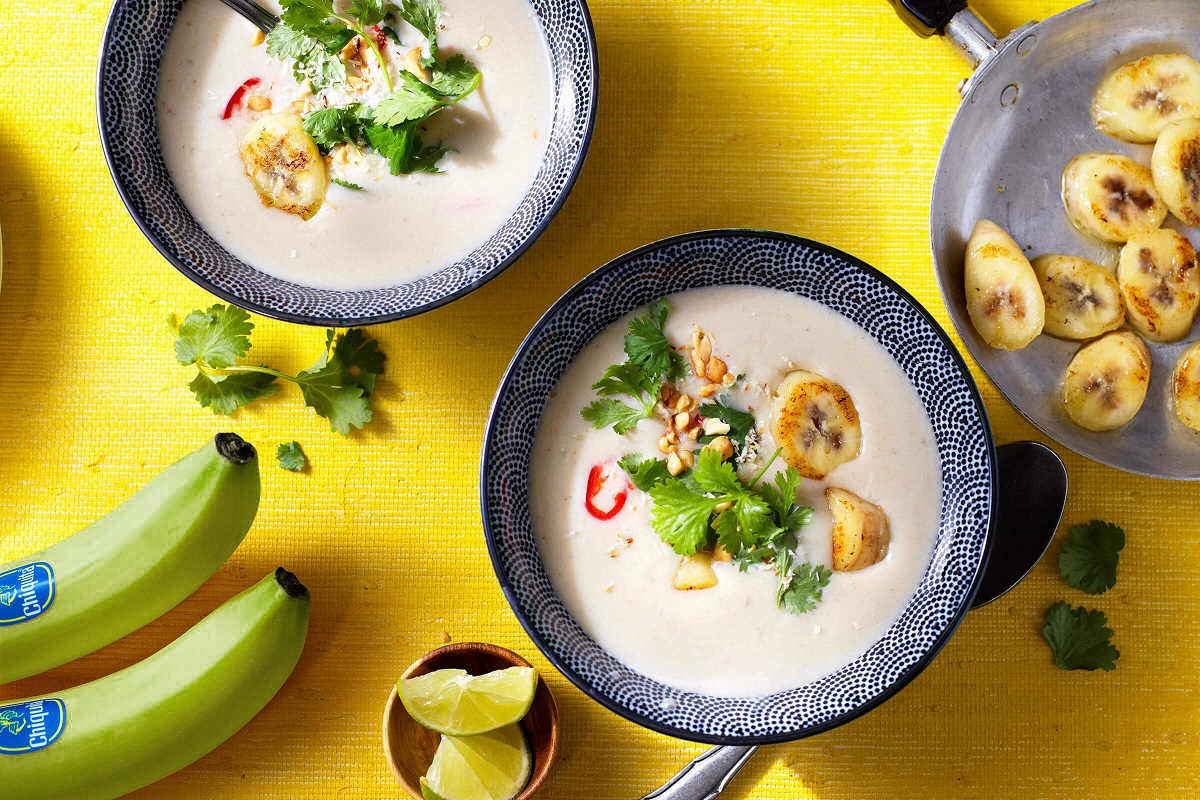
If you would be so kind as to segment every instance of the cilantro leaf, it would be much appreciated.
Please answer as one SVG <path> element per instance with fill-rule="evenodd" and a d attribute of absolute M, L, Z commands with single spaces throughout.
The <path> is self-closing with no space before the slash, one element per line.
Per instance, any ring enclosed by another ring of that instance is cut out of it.
<path fill-rule="evenodd" d="M 373 119 L 376 124 L 394 127 L 404 123 L 423 120 L 435 112 L 448 105 L 437 92 L 410 72 L 404 70 L 401 74 L 401 84 L 394 93 L 380 102 L 373 111 Z"/>
<path fill-rule="evenodd" d="M 1043 634 L 1053 653 L 1055 664 L 1062 670 L 1084 669 L 1089 670 L 1102 669 L 1106 671 L 1115 670 L 1120 653 L 1110 642 L 1114 631 L 1107 627 L 1107 619 L 1103 612 L 1097 610 L 1089 611 L 1082 607 L 1073 608 L 1063 601 L 1059 601 L 1048 609 L 1045 615 L 1047 624 L 1043 629 Z"/>
<path fill-rule="evenodd" d="M 369 400 L 376 376 L 382 372 L 384 358 L 375 340 L 367 340 L 361 329 L 353 329 L 336 336 L 332 330 L 327 331 L 327 349 L 313 367 L 299 373 L 296 377 L 306 404 L 312 407 L 317 414 L 329 420 L 331 429 L 344 435 L 349 433 L 350 427 L 361 428 L 372 420 L 373 416 Z"/>
<path fill-rule="evenodd" d="M 809 563 L 803 563 L 794 570 L 782 595 L 781 606 L 791 614 L 802 614 L 814 610 L 823 597 L 823 588 L 827 586 L 832 576 L 831 570 L 822 565 L 813 565 Z"/>
<path fill-rule="evenodd" d="M 621 458 L 618 463 L 638 489 L 648 493 L 657 484 L 671 477 L 664 461 L 660 459 L 649 459 L 638 453 L 631 453 Z"/>
<path fill-rule="evenodd" d="M 656 398 L 661 387 L 660 383 L 651 379 L 641 367 L 630 363 L 610 366 L 599 380 L 590 387 L 603 397 L 624 394 L 642 400 L 643 393 L 651 395 L 651 400 L 648 405 L 652 410 L 654 397 Z M 644 400 L 643 405 L 648 404 Z"/>
<path fill-rule="evenodd" d="M 293 472 L 301 472 L 308 466 L 308 460 L 299 443 L 294 441 L 278 445 L 276 456 L 280 467 L 285 470 Z"/>
<path fill-rule="evenodd" d="M 1125 544 L 1125 532 L 1115 524 L 1094 520 L 1087 524 L 1072 527 L 1068 538 L 1064 541 L 1058 563 L 1061 575 L 1071 587 L 1081 589 L 1089 594 L 1102 594 L 1116 584 L 1119 555 Z"/>
<path fill-rule="evenodd" d="M 731 463 L 723 461 L 719 453 L 709 448 L 701 449 L 696 458 L 692 473 L 703 490 L 707 492 L 725 494 L 740 494 L 745 491 Z"/>
<path fill-rule="evenodd" d="M 220 376 L 212 376 L 201 370 L 188 386 L 201 407 L 210 408 L 213 413 L 226 416 L 256 400 L 272 395 L 277 389 L 274 375 L 255 372 L 243 372 Z"/>
<path fill-rule="evenodd" d="M 456 148 L 445 146 L 440 142 L 435 145 L 424 145 L 420 137 L 415 137 L 414 152 L 410 164 L 410 172 L 423 172 L 438 173 L 443 172 L 437 166 L 438 161 L 448 152 L 457 152 Z"/>
<path fill-rule="evenodd" d="M 177 360 L 184 365 L 203 365 L 216 369 L 221 369 L 234 365 L 239 358 L 244 357 L 251 347 L 249 336 L 254 327 L 247 312 L 235 306 L 215 304 L 208 309 L 192 311 L 177 328 L 175 346 Z"/>
<path fill-rule="evenodd" d="M 359 103 L 352 103 L 346 106 L 315 110 L 304 117 L 303 128 L 323 151 L 327 151 L 342 143 L 357 143 L 363 139 L 363 126 L 371 122 L 371 111 Z"/>
<path fill-rule="evenodd" d="M 774 484 L 762 484 L 759 490 L 770 507 L 778 522 L 780 528 L 790 531 L 796 531 L 808 525 L 814 512 L 812 508 L 800 505 L 797 501 L 797 495 L 802 479 L 800 474 L 791 466 L 776 474 Z"/>
<path fill-rule="evenodd" d="M 685 372 L 686 361 L 671 345 L 663 330 L 670 308 L 669 303 L 664 298 L 651 305 L 647 316 L 635 316 L 628 322 L 629 331 L 624 340 L 624 348 L 629 362 L 643 367 L 648 375 L 672 381 L 680 379 Z"/>
<path fill-rule="evenodd" d="M 617 434 L 622 435 L 630 431 L 642 420 L 649 417 L 643 409 L 630 406 L 614 398 L 609 397 L 595 400 L 581 411 L 581 415 L 584 420 L 592 423 L 593 428 L 598 429 L 611 426 Z"/>
<path fill-rule="evenodd" d="M 744 448 L 747 435 L 755 426 L 755 418 L 747 412 L 723 404 L 718 400 L 713 403 L 702 404 L 700 408 L 700 415 L 706 418 L 717 418 L 730 426 L 730 431 L 725 435 L 737 445 L 739 452 Z M 715 439 L 716 435 L 704 435 L 700 437 L 700 443 L 707 443 Z"/>
<path fill-rule="evenodd" d="M 336 54 L 354 34 L 348 29 L 343 29 L 346 35 L 342 45 L 336 46 L 336 39 L 330 41 L 333 52 L 323 43 L 292 27 L 285 21 L 275 26 L 267 37 L 266 44 L 268 54 L 278 58 L 291 59 L 294 76 L 298 82 L 310 81 L 315 91 L 345 84 L 347 80 L 346 66 Z"/>
<path fill-rule="evenodd" d="M 438 19 L 441 13 L 441 5 L 440 0 L 400 0 L 400 5 L 396 13 L 428 40 L 431 56 L 437 57 L 437 41 Z"/>
<path fill-rule="evenodd" d="M 340 179 L 335 177 L 336 178 L 330 178 L 331 182 L 341 187 L 355 191 L 364 191 L 365 189 L 360 185 Z"/>
<path fill-rule="evenodd" d="M 381 25 L 380 30 L 398 47 L 403 47 L 404 43 L 396 30 L 391 25 Z"/>
<path fill-rule="evenodd" d="M 282 11 L 281 18 L 283 23 L 308 38 L 318 43 L 330 54 L 336 54 L 357 34 L 341 21 L 335 18 L 335 10 L 333 0 L 281 0 Z"/>
<path fill-rule="evenodd" d="M 353 0 L 348 9 L 348 13 L 357 19 L 364 28 L 380 24 L 396 11 L 396 6 L 389 0 Z"/>
<path fill-rule="evenodd" d="M 443 64 L 437 64 L 433 67 L 431 84 L 434 89 L 443 96 L 448 96 L 460 100 L 468 95 L 477 88 L 481 80 L 481 75 L 477 67 L 461 54 L 454 54 Z"/>
<path fill-rule="evenodd" d="M 392 175 L 406 174 L 411 171 L 414 141 L 414 132 L 411 126 L 392 126 L 373 124 L 364 129 L 365 137 L 370 145 L 383 157 L 389 161 L 389 168 Z"/>
<path fill-rule="evenodd" d="M 653 528 L 678 554 L 688 556 L 705 547 L 710 539 L 710 527 L 709 520 L 720 500 L 695 493 L 677 478 L 670 478 L 654 485 L 649 492 L 654 502 L 651 514 Z"/>

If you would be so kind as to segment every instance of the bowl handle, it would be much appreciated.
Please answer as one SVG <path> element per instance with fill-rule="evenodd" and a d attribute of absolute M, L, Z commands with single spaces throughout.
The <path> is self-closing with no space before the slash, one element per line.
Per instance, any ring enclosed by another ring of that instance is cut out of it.
<path fill-rule="evenodd" d="M 758 747 L 734 746 L 721 746 L 710 749 L 691 762 L 662 787 L 645 796 L 642 800 L 711 800 L 721 793 L 755 752 Z"/>

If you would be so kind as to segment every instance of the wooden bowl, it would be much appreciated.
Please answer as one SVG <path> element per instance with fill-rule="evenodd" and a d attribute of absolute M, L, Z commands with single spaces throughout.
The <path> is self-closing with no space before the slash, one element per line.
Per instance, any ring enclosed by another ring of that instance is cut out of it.
<path fill-rule="evenodd" d="M 440 740 L 440 735 L 420 725 L 410 717 L 399 698 L 397 691 L 394 687 L 383 712 L 383 748 L 389 765 L 399 784 L 416 800 L 422 800 L 419 780 L 428 770 Z M 535 794 L 546 778 L 557 756 L 559 740 L 558 715 L 556 704 L 545 680 L 540 675 L 533 704 L 521 724 L 529 740 L 533 756 L 533 768 L 529 783 L 515 800 L 526 800 Z M 517 654 L 499 646 L 483 643 L 454 643 L 434 650 L 417 660 L 403 673 L 402 678 L 411 678 L 441 669 L 463 669 L 474 676 L 514 666 L 531 667 L 530 663 Z"/>

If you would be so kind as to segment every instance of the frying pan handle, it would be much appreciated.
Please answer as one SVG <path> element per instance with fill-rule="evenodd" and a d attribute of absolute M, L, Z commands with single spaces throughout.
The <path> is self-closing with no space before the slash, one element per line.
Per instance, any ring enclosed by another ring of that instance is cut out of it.
<path fill-rule="evenodd" d="M 890 0 L 901 19 L 920 36 L 925 37 L 942 34 L 946 26 L 955 15 L 967 8 L 967 0 Z"/>

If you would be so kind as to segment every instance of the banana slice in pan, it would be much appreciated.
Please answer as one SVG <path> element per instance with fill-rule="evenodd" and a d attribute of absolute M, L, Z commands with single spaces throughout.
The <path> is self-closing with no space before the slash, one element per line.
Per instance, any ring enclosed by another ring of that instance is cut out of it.
<path fill-rule="evenodd" d="M 1064 170 L 1062 184 L 1063 198 L 1067 213 L 1072 222 L 1083 231 L 1102 240 L 1115 243 L 1124 243 L 1136 234 L 1161 227 L 1168 214 L 1168 209 L 1156 190 L 1152 170 L 1127 157 L 1109 153 L 1086 153 L 1071 160 Z"/>
<path fill-rule="evenodd" d="M 1191 428 L 1200 431 L 1200 340 L 1184 351 L 1175 366 L 1172 385 L 1175 412 L 1179 420 Z"/>
<path fill-rule="evenodd" d="M 1045 318 L 1045 303 L 1035 272 L 1019 246 L 999 225 L 987 220 L 979 220 L 967 244 L 964 276 L 968 314 L 975 328 L 990 346 L 1007 350 L 1015 350 L 1025 347 L 1042 332 Z"/>
<path fill-rule="evenodd" d="M 1034 260 L 1031 265 L 1039 280 L 1046 305 L 1044 332 L 1068 339 L 1083 340 L 1090 339 L 1121 327 L 1125 320 L 1125 305 L 1117 279 L 1108 269 L 1082 258 L 1066 255 L 1045 255 Z"/>
<path fill-rule="evenodd" d="M 1177 120 L 1200 117 L 1200 63 L 1183 54 L 1157 54 L 1126 64 L 1108 75 L 1100 85 L 1093 101 L 1093 117 L 1099 129 L 1119 139 L 1135 143 L 1153 143 L 1166 126 Z"/>
<path fill-rule="evenodd" d="M 1174 215 L 1189 226 L 1200 226 L 1200 120 L 1189 119 L 1174 122 L 1163 131 L 1154 148 L 1152 159 L 1152 170 L 1155 186 L 1166 204 Z"/>
<path fill-rule="evenodd" d="M 859 455 L 862 439 L 859 415 L 851 398 L 842 386 L 816 373 L 804 370 L 795 370 L 786 375 L 777 389 L 772 408 L 771 430 L 786 462 L 795 468 L 805 478 L 821 480 L 841 464 L 851 461 Z"/>
<path fill-rule="evenodd" d="M 1191 329 L 1200 306 L 1200 271 L 1197 267 L 1197 255 L 1188 238 L 1170 228 L 1137 235 L 1127 243 L 1121 253 L 1117 276 L 1126 304 L 1128 320 L 1133 327 L 1151 341 L 1161 343 L 1174 342 L 1186 336 Z"/>
<path fill-rule="evenodd" d="M 247 172 L 264 205 L 295 214 L 307 221 L 317 213 L 323 204 L 329 185 L 325 164 L 313 139 L 303 130 L 301 116 L 285 113 L 266 115 L 257 119 L 241 140 L 240 151 Z"/>
<path fill-rule="evenodd" d="M 1061 401 L 1067 414 L 1074 423 L 1088 430 L 1100 432 L 1114 430 L 1123 426 L 1133 419 L 1144 404 L 1150 384 L 1151 358 L 1148 346 L 1135 334 L 1127 330 L 1108 334 L 1083 346 L 1069 363 L 1061 392 Z"/>

